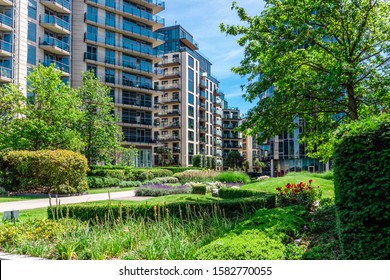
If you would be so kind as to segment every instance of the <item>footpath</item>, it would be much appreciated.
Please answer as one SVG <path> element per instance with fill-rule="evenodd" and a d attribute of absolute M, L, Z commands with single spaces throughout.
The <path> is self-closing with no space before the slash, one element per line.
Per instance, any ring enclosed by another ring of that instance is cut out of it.
<path fill-rule="evenodd" d="M 124 191 L 122 192 L 110 192 L 110 196 L 108 193 L 94 194 L 89 194 L 67 197 L 61 197 L 57 198 L 57 202 L 62 205 L 69 204 L 89 202 L 107 200 L 109 199 L 114 200 L 131 200 L 135 201 L 144 200 L 150 199 L 150 197 L 136 197 L 134 191 Z M 50 206 L 50 198 L 44 198 L 42 199 L 38 199 L 24 200 L 12 202 L 6 202 L 0 203 L 0 214 L 6 211 L 21 210 L 34 209 L 38 208 L 42 208 Z M 56 198 L 51 197 L 51 201 L 52 205 L 56 205 Z"/>

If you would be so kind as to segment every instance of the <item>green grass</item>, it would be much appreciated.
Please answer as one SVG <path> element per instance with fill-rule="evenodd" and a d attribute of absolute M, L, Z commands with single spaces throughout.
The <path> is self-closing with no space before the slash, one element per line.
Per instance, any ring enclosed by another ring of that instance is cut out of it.
<path fill-rule="evenodd" d="M 97 194 L 111 192 L 109 193 L 115 192 L 119 192 L 132 190 L 136 189 L 133 187 L 129 187 L 127 188 L 106 188 L 90 189 L 86 192 L 89 194 Z"/>
<path fill-rule="evenodd" d="M 31 219 L 43 219 L 47 218 L 47 207 L 43 207 L 45 208 L 41 208 L 26 210 L 21 210 L 19 213 L 19 220 L 21 221 Z M 3 217 L 3 213 L 0 213 L 0 218 L 2 221 Z"/>
<path fill-rule="evenodd" d="M 29 196 L 11 196 L 9 197 L 0 197 L 0 203 L 7 202 L 11 202 L 27 200 L 36 199 L 41 199 L 46 197 Z"/>
<path fill-rule="evenodd" d="M 322 178 L 316 174 L 312 174 L 307 172 L 303 172 L 295 173 L 291 172 L 293 173 L 289 173 L 283 177 L 272 178 L 253 183 L 248 184 L 241 187 L 241 189 L 252 190 L 267 192 L 272 193 L 276 193 L 276 187 L 284 187 L 288 183 L 295 183 L 304 182 L 308 183 L 311 178 L 313 180 L 312 185 L 315 186 L 320 186 L 323 192 L 322 198 L 334 198 L 334 181 Z"/>

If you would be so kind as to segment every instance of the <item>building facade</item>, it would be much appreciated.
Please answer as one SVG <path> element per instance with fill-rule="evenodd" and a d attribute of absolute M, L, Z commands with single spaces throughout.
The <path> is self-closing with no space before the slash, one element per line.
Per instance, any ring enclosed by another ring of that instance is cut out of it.
<path fill-rule="evenodd" d="M 155 125 L 154 136 L 163 146 L 173 152 L 172 164 L 176 165 L 187 166 L 192 164 L 192 157 L 197 154 L 217 157 L 217 163 L 221 169 L 222 161 L 222 94 L 219 88 L 219 81 L 211 73 L 211 62 L 199 52 L 199 47 L 191 34 L 179 25 L 162 28 L 158 31 L 165 36 L 165 43 L 157 48 L 163 53 L 163 60 L 158 64 L 162 77 L 155 83 L 155 87 L 159 88 L 161 93 L 155 93 L 154 103 L 159 105 L 159 112 L 155 112 Z M 155 164 L 159 165 L 162 158 L 158 153 L 158 148 L 156 148 L 155 159 Z"/>

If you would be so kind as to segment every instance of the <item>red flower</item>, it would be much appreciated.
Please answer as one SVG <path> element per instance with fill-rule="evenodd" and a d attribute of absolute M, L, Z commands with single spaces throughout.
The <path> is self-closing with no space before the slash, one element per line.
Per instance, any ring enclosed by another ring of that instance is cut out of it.
<path fill-rule="evenodd" d="M 311 178 L 309 181 L 310 185 L 311 184 L 313 180 Z"/>

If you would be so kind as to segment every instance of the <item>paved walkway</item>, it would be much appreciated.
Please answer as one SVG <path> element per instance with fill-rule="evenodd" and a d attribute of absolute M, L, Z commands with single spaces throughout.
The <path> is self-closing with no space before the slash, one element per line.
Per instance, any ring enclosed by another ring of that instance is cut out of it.
<path fill-rule="evenodd" d="M 50 206 L 49 199 L 48 197 L 43 199 L 38 199 L 24 200 L 12 202 L 8 202 L 0 203 L 0 213 L 7 211 L 18 210 L 23 210 L 41 208 Z M 97 201 L 108 200 L 109 198 L 108 193 L 104 193 L 100 194 L 90 194 L 68 197 L 62 197 L 57 199 L 61 205 L 68 204 L 88 202 Z M 110 193 L 110 200 L 132 200 L 136 201 L 149 199 L 152 197 L 135 197 L 134 191 L 125 191 L 121 192 L 114 192 Z M 56 205 L 56 199 L 52 197 L 52 205 Z"/>

